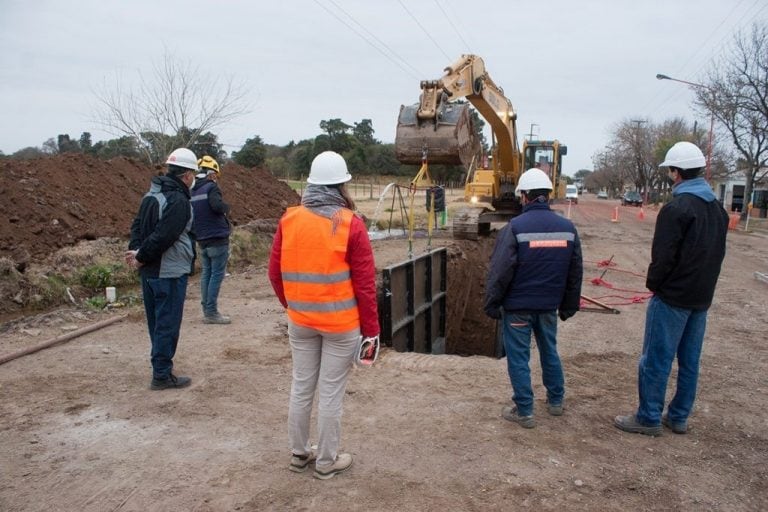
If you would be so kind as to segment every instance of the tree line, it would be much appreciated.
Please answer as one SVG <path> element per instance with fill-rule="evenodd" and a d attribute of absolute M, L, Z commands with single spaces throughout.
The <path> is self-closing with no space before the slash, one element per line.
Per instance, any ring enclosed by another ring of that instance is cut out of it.
<path fill-rule="evenodd" d="M 711 119 L 711 127 L 700 127 L 695 121 L 692 125 L 677 117 L 655 124 L 646 118 L 622 120 L 613 128 L 610 142 L 593 156 L 594 171 L 581 175 L 587 188 L 595 190 L 603 189 L 617 193 L 629 186 L 652 195 L 661 195 L 671 187 L 666 177 L 668 169 L 658 169 L 667 151 L 675 142 L 683 140 L 697 144 L 709 158 L 708 172 L 713 180 L 733 179 L 745 181 L 745 203 L 757 187 L 768 188 L 764 180 L 768 177 L 768 26 L 756 21 L 749 31 L 737 33 L 721 55 L 713 59 L 699 83 L 671 78 L 689 85 L 695 94 L 694 109 L 704 118 Z M 657 75 L 658 79 L 671 79 L 664 75 Z M 754 205 L 765 209 L 768 204 Z"/>
<path fill-rule="evenodd" d="M 127 89 L 116 79 L 96 94 L 100 106 L 94 117 L 99 126 L 117 137 L 93 143 L 90 133 L 84 132 L 77 140 L 63 133 L 44 142 L 41 147 L 27 147 L 8 156 L 15 159 L 72 152 L 80 152 L 107 159 L 119 156 L 141 159 L 151 165 L 161 163 L 174 147 L 190 147 L 198 156 L 209 155 L 223 162 L 230 160 L 246 167 L 266 167 L 278 178 L 299 179 L 308 174 L 312 159 L 322 151 L 333 150 L 344 156 L 352 173 L 358 176 L 414 176 L 416 166 L 402 165 L 396 160 L 394 144 L 377 141 L 371 119 L 365 119 L 349 124 L 338 118 L 321 120 L 315 137 L 281 146 L 268 144 L 258 135 L 248 138 L 240 149 L 229 156 L 219 141 L 215 129 L 248 112 L 245 89 L 232 78 L 217 76 L 216 82 L 211 82 L 208 74 L 166 55 L 151 75 L 141 78 L 137 85 Z M 713 62 L 701 84 L 691 83 L 697 96 L 693 106 L 701 115 L 712 119 L 714 132 L 709 169 L 714 179 L 733 176 L 746 178 L 745 198 L 768 173 L 768 32 L 768 27 L 756 21 L 750 32 L 736 34 L 731 45 Z M 657 168 L 669 147 L 681 139 L 693 142 L 709 154 L 708 129 L 675 117 L 656 124 L 647 118 L 623 119 L 612 128 L 610 143 L 593 155 L 593 171 L 579 170 L 576 175 L 588 189 L 605 189 L 617 194 L 629 186 L 645 193 L 660 195 L 669 189 L 665 170 Z M 430 166 L 430 173 L 437 181 L 461 181 L 465 174 L 460 166 Z M 472 110 L 474 125 L 486 153 L 489 149 L 481 130 L 485 124 L 476 111 Z"/>

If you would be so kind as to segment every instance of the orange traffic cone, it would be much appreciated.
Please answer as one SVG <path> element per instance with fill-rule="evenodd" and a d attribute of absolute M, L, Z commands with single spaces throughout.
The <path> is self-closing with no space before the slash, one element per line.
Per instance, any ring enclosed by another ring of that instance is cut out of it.
<path fill-rule="evenodd" d="M 643 219 L 644 221 L 645 217 L 644 211 L 642 207 L 640 207 L 640 209 L 638 213 L 637 218 L 642 221 Z"/>
<path fill-rule="evenodd" d="M 619 218 L 619 213 L 618 215 L 619 208 L 617 207 L 615 207 L 613 212 L 612 215 L 611 222 L 618 222 Z"/>

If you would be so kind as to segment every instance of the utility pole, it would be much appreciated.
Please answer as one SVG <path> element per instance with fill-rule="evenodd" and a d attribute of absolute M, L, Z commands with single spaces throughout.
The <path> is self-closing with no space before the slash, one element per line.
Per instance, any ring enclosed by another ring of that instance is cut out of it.
<path fill-rule="evenodd" d="M 530 128 L 530 132 L 531 133 L 527 134 L 529 142 L 531 140 L 533 140 L 533 134 L 534 136 L 533 129 L 534 126 L 539 127 L 539 125 L 534 123 L 531 123 Z"/>
<path fill-rule="evenodd" d="M 644 120 L 637 120 L 633 119 L 629 121 L 635 124 L 635 160 L 637 167 L 638 177 L 642 183 L 644 198 L 644 202 L 648 203 L 648 180 L 645 171 L 645 161 L 642 152 L 642 146 L 640 136 L 640 126 L 648 121 Z"/>

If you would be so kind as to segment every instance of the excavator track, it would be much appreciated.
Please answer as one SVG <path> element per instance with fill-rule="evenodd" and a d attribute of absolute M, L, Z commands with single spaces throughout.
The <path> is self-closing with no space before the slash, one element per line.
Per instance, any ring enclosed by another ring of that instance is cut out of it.
<path fill-rule="evenodd" d="M 457 210 L 453 217 L 453 239 L 478 240 L 480 235 L 488 235 L 490 232 L 490 222 L 481 222 L 480 215 L 489 210 L 481 207 L 466 207 Z"/>

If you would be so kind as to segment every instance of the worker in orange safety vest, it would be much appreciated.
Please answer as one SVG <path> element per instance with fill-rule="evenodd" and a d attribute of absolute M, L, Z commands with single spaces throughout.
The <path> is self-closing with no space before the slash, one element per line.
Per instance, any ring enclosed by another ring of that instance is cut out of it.
<path fill-rule="evenodd" d="M 339 453 L 342 406 L 349 373 L 362 342 L 377 342 L 380 331 L 377 310 L 374 257 L 364 221 L 354 213 L 354 202 L 349 195 L 345 185 L 351 178 L 344 158 L 331 150 L 315 156 L 300 206 L 289 208 L 280 221 L 271 250 L 268 273 L 273 289 L 288 315 L 288 337 L 292 352 L 293 376 L 289 409 L 289 441 L 292 452 L 289 470 L 301 473 L 315 461 L 315 478 L 328 479 L 352 466 L 352 456 L 347 453 Z M 317 431 L 319 437 L 316 450 L 312 449 L 309 437 L 311 411 L 316 390 L 318 397 Z"/>

